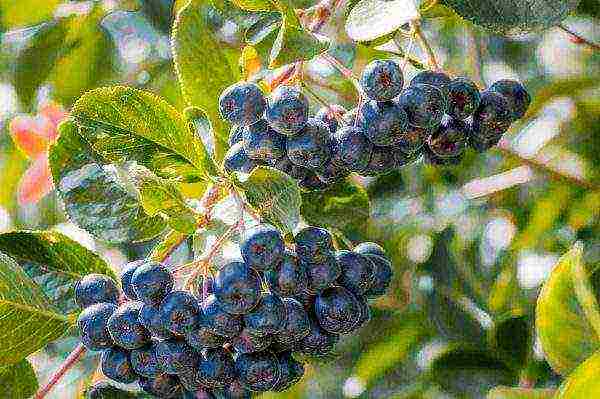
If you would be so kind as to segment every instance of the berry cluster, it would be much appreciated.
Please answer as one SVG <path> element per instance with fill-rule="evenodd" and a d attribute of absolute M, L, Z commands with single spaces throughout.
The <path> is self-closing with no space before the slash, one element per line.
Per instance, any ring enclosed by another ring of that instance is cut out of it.
<path fill-rule="evenodd" d="M 284 391 L 300 380 L 304 372 L 304 365 L 293 357 L 293 353 L 311 357 L 322 357 L 331 353 L 340 335 L 355 331 L 370 319 L 368 299 L 384 295 L 392 276 L 392 266 L 382 247 L 374 243 L 363 243 L 350 250 L 334 250 L 330 233 L 323 228 L 305 227 L 294 236 L 295 251 L 287 248 L 280 232 L 269 224 L 260 224 L 245 231 L 240 246 L 243 259 L 226 264 L 217 273 L 201 299 L 185 291 L 174 289 L 174 277 L 166 267 L 153 261 L 138 261 L 130 263 L 121 275 L 122 295 L 115 282 L 102 274 L 91 274 L 79 281 L 75 288 L 76 303 L 83 308 L 78 320 L 82 343 L 90 350 L 101 351 L 101 369 L 105 376 L 120 383 L 138 382 L 142 390 L 159 398 L 251 398 L 251 392 Z"/>
<path fill-rule="evenodd" d="M 233 124 L 229 139 L 230 148 L 225 158 L 224 166 L 227 171 L 250 172 L 256 165 L 268 165 L 283 171 L 298 180 L 300 186 L 306 189 L 321 189 L 347 176 L 352 172 L 367 176 L 376 176 L 402 167 L 423 156 L 431 164 L 442 165 L 458 163 L 469 146 L 478 151 L 484 151 L 496 145 L 512 123 L 524 115 L 531 101 L 529 94 L 518 81 L 500 80 L 482 93 L 473 82 L 465 78 L 452 79 L 442 72 L 424 71 L 414 77 L 408 87 L 404 87 L 403 73 L 397 63 L 391 60 L 376 60 L 365 66 L 360 82 L 365 98 L 358 106 L 348 111 L 339 105 L 324 107 L 313 117 L 309 116 L 309 103 L 301 91 L 291 86 L 278 86 L 267 100 L 257 85 L 244 82 L 237 83 L 224 90 L 219 99 L 220 112 L 223 118 Z"/>

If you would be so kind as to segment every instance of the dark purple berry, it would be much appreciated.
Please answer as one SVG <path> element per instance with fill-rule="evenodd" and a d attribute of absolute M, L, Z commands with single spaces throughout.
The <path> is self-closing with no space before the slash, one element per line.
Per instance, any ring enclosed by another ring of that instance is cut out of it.
<path fill-rule="evenodd" d="M 301 261 L 308 263 L 313 263 L 322 262 L 330 258 L 334 251 L 331 234 L 325 229 L 312 226 L 302 228 L 295 236 L 294 239 L 296 246 L 296 252 Z"/>
<path fill-rule="evenodd" d="M 249 173 L 256 167 L 262 165 L 262 163 L 258 161 L 249 158 L 244 150 L 242 142 L 238 142 L 229 149 L 225 155 L 223 163 L 224 168 L 228 173 L 237 172 Z"/>
<path fill-rule="evenodd" d="M 243 385 L 239 380 L 240 379 L 236 379 L 224 388 L 218 388 L 214 391 L 216 399 L 251 399 L 251 393 Z"/>
<path fill-rule="evenodd" d="M 359 254 L 366 255 L 373 255 L 380 256 L 387 259 L 387 255 L 384 248 L 378 244 L 373 242 L 363 242 L 356 246 L 353 251 Z"/>
<path fill-rule="evenodd" d="M 496 92 L 488 90 L 482 93 L 480 104 L 473 117 L 472 130 L 473 136 L 482 139 L 487 139 L 496 138 L 502 136 L 508 129 L 513 120 L 509 103 L 504 96 Z"/>
<path fill-rule="evenodd" d="M 219 111 L 224 119 L 232 123 L 245 125 L 249 125 L 256 122 L 262 116 L 266 106 L 266 101 L 263 94 L 258 86 L 252 83 L 240 82 L 225 89 L 221 94 L 219 98 Z"/>
<path fill-rule="evenodd" d="M 227 264 L 220 269 L 215 278 L 214 287 L 214 294 L 220 307 L 225 311 L 229 313 L 238 315 L 247 313 L 256 306 L 260 298 L 260 289 L 261 287 L 260 278 L 257 272 L 242 262 L 233 261 Z M 264 253 L 268 258 L 271 254 Z"/>
<path fill-rule="evenodd" d="M 193 391 L 185 390 L 182 398 L 180 399 L 222 399 L 219 397 L 215 397 L 215 396 L 212 391 L 207 388 L 201 388 Z M 184 387 L 185 388 L 184 382 L 182 378 L 180 378 L 181 383 Z"/>
<path fill-rule="evenodd" d="M 240 248 L 242 256 L 246 265 L 257 270 L 262 271 L 270 269 L 277 265 L 282 260 L 285 249 L 284 241 L 279 230 L 269 224 L 260 224 L 246 230 L 243 235 L 242 240 L 240 244 Z M 237 265 L 238 268 L 242 266 Z"/>
<path fill-rule="evenodd" d="M 284 298 L 282 299 L 285 309 L 285 317 L 281 330 L 274 336 L 277 342 L 284 345 L 288 344 L 292 344 L 302 339 L 310 332 L 310 328 L 308 315 L 302 304 L 293 298 Z"/>
<path fill-rule="evenodd" d="M 106 380 L 96 382 L 85 389 L 84 394 L 85 399 L 101 399 L 114 398 L 131 399 L 135 397 L 128 392 L 118 388 Z"/>
<path fill-rule="evenodd" d="M 273 353 L 266 352 L 246 354 L 239 355 L 235 361 L 235 367 L 241 383 L 249 390 L 257 392 L 264 392 L 272 389 L 278 383 L 280 376 L 280 369 L 278 360 Z"/>
<path fill-rule="evenodd" d="M 133 370 L 139 375 L 141 376 L 150 378 L 155 377 L 162 373 L 158 363 L 158 360 L 156 352 L 156 343 L 151 343 L 141 348 L 132 350 L 130 354 L 130 358 Z"/>
<path fill-rule="evenodd" d="M 138 377 L 135 373 L 131 364 L 129 356 L 129 352 L 121 348 L 113 347 L 103 351 L 100 362 L 102 373 L 107 377 L 117 382 L 127 384 L 135 382 Z"/>
<path fill-rule="evenodd" d="M 299 180 L 304 179 L 310 171 L 306 168 L 293 164 L 287 155 L 287 154 L 276 160 L 272 165 L 273 167 L 287 174 L 293 178 Z"/>
<path fill-rule="evenodd" d="M 366 298 L 362 296 L 357 296 L 357 299 L 359 303 L 360 307 L 360 318 L 358 323 L 356 327 L 355 325 L 355 330 L 356 330 L 365 325 L 370 321 L 371 317 L 371 313 L 370 308 L 368 302 Z"/>
<path fill-rule="evenodd" d="M 407 153 L 398 149 L 394 149 L 391 155 L 394 159 L 395 168 L 398 169 L 402 168 L 421 159 L 422 154 L 423 150 L 419 150 L 415 152 L 411 153 Z"/>
<path fill-rule="evenodd" d="M 342 287 L 333 287 L 327 289 L 317 296 L 315 303 L 315 313 L 321 327 L 328 332 L 336 334 L 343 334 L 351 332 L 359 322 L 360 318 L 360 304 L 354 295 L 349 291 Z"/>
<path fill-rule="evenodd" d="M 376 101 L 387 101 L 392 99 L 400 93 L 403 87 L 404 82 L 404 78 L 401 70 L 397 63 L 392 60 L 375 60 L 368 64 L 363 70 L 360 81 L 362 87 L 369 98 Z"/>
<path fill-rule="evenodd" d="M 332 137 L 332 161 L 343 165 L 349 170 L 355 172 L 360 172 L 367 166 L 373 149 L 373 143 L 367 138 L 363 129 L 358 127 L 349 126 L 340 128 Z"/>
<path fill-rule="evenodd" d="M 339 335 L 329 333 L 322 328 L 317 321 L 311 317 L 309 320 L 310 322 L 310 329 L 309 334 L 299 341 L 296 345 L 294 350 L 304 355 L 312 357 L 323 357 L 329 355 L 333 350 L 339 339 Z"/>
<path fill-rule="evenodd" d="M 243 133 L 243 144 L 245 153 L 252 159 L 260 161 L 273 161 L 285 155 L 286 153 L 286 137 L 272 129 L 263 118 L 257 122 L 244 128 Z"/>
<path fill-rule="evenodd" d="M 316 171 L 318 176 L 320 180 L 329 185 L 333 184 L 342 180 L 350 175 L 350 171 L 344 165 L 339 162 L 335 161 L 332 159 L 325 164 Z"/>
<path fill-rule="evenodd" d="M 368 257 L 356 252 L 344 250 L 336 251 L 336 259 L 341 269 L 341 274 L 338 280 L 339 284 L 346 288 L 355 294 L 361 295 L 368 291 L 374 282 L 374 266 Z"/>
<path fill-rule="evenodd" d="M 172 290 L 174 282 L 173 276 L 167 268 L 159 263 L 150 261 L 138 267 L 132 276 L 131 283 L 134 290 L 140 301 L 143 301 L 144 303 L 158 305 L 168 293 Z"/>
<path fill-rule="evenodd" d="M 271 290 L 275 293 L 283 297 L 292 296 L 306 289 L 307 283 L 307 276 L 305 267 L 299 262 L 297 257 L 293 252 L 286 250 L 282 259 L 275 269 L 264 272 L 265 279 Z"/>
<path fill-rule="evenodd" d="M 220 305 L 215 295 L 210 295 L 202 302 L 202 308 L 204 316 L 201 325 L 216 334 L 227 338 L 231 338 L 239 334 L 242 329 L 242 320 L 240 316 L 227 313 Z M 257 293 L 257 298 L 260 296 Z"/>
<path fill-rule="evenodd" d="M 108 322 L 113 313 L 117 310 L 117 306 L 111 303 L 99 303 L 86 308 L 79 314 L 78 321 L 78 326 L 80 330 L 82 343 L 88 349 L 92 351 L 97 351 L 112 347 L 114 343 L 108 329 Z"/>
<path fill-rule="evenodd" d="M 141 309 L 139 315 L 139 320 L 142 325 L 150 332 L 152 336 L 161 339 L 167 339 L 174 338 L 174 334 L 166 328 L 166 324 L 160 316 L 158 307 L 146 304 L 144 304 Z"/>
<path fill-rule="evenodd" d="M 431 134 L 434 129 L 429 129 L 421 128 L 409 125 L 407 130 L 399 139 L 395 144 L 396 148 L 408 155 L 414 155 L 420 153 L 426 141 Z"/>
<path fill-rule="evenodd" d="M 485 137 L 479 137 L 472 129 L 470 130 L 469 145 L 470 147 L 479 152 L 484 152 L 492 148 L 497 145 L 502 137 L 502 135 L 493 136 Z"/>
<path fill-rule="evenodd" d="M 270 335 L 258 334 L 252 330 L 248 328 L 244 328 L 240 334 L 232 339 L 231 342 L 232 346 L 236 353 L 240 354 L 247 353 L 251 353 L 260 352 L 265 350 L 272 344 L 272 339 Z"/>
<path fill-rule="evenodd" d="M 448 97 L 449 89 L 448 87 L 451 82 L 450 77 L 446 74 L 442 72 L 426 71 L 422 71 L 414 77 L 411 81 L 411 85 L 421 84 L 425 84 L 433 86 L 441 90 L 445 97 Z"/>
<path fill-rule="evenodd" d="M 460 77 L 453 79 L 448 85 L 449 101 L 447 114 L 456 119 L 463 120 L 471 116 L 479 106 L 481 95 L 476 85 L 469 79 Z"/>
<path fill-rule="evenodd" d="M 439 158 L 453 158 L 458 157 L 463 154 L 467 146 L 469 134 L 468 126 L 463 121 L 451 118 L 452 117 L 445 117 L 440 126 L 429 138 L 427 143 L 429 150 Z"/>
<path fill-rule="evenodd" d="M 139 381 L 140 388 L 147 393 L 162 399 L 174 399 L 179 398 L 182 393 L 182 387 L 177 377 L 167 374 L 161 374 L 152 378 L 141 377 Z"/>
<path fill-rule="evenodd" d="M 194 371 L 197 377 L 197 380 L 203 385 L 210 388 L 223 387 L 235 380 L 235 369 L 234 362 L 230 354 L 221 348 L 217 349 L 210 349 L 205 352 Z"/>
<path fill-rule="evenodd" d="M 454 166 L 459 165 L 462 161 L 464 154 L 459 155 L 454 157 L 440 157 L 433 153 L 429 147 L 425 147 L 423 152 L 424 158 L 424 163 L 435 166 Z"/>
<path fill-rule="evenodd" d="M 164 323 L 165 327 L 175 334 L 183 335 L 192 331 L 197 328 L 197 321 L 200 311 L 200 307 L 197 299 L 189 293 L 184 291 L 171 291 L 163 300 L 159 308 L 159 314 Z"/>
<path fill-rule="evenodd" d="M 273 391 L 280 392 L 285 391 L 300 381 L 304 374 L 304 368 L 303 364 L 294 359 L 290 353 L 284 353 L 278 356 L 280 368 L 280 377 L 279 381 L 272 389 Z"/>
<path fill-rule="evenodd" d="M 403 108 L 395 102 L 391 101 L 381 102 L 371 101 L 363 103 L 359 110 L 359 124 L 366 136 L 374 145 L 385 146 L 396 145 L 402 138 L 409 128 L 407 115 Z"/>
<path fill-rule="evenodd" d="M 325 123 L 313 118 L 309 118 L 305 126 L 296 135 L 287 138 L 287 154 L 292 163 L 299 166 L 309 168 L 316 169 L 324 165 L 331 157 L 331 146 L 330 133 Z"/>
<path fill-rule="evenodd" d="M 306 124 L 308 120 L 309 104 L 305 96 L 297 89 L 290 86 L 282 85 L 275 89 L 268 100 L 265 116 L 271 127 L 281 134 L 289 135 L 293 135 L 299 132 Z"/>
<path fill-rule="evenodd" d="M 230 130 L 228 141 L 229 146 L 231 147 L 235 144 L 241 141 L 242 141 L 243 137 L 244 125 L 233 125 Z"/>
<path fill-rule="evenodd" d="M 123 291 L 127 297 L 132 300 L 138 300 L 137 295 L 133 289 L 131 282 L 132 277 L 137 268 L 145 263 L 145 260 L 136 260 L 125 265 L 121 274 L 121 284 Z"/>
<path fill-rule="evenodd" d="M 307 270 L 308 280 L 308 291 L 314 293 L 318 293 L 331 286 L 339 277 L 341 273 L 340 267 L 336 260 L 334 255 L 332 254 L 322 262 L 314 263 L 306 263 L 305 266 Z"/>
<path fill-rule="evenodd" d="M 396 159 L 394 155 L 394 151 L 390 147 L 374 146 L 371 156 L 370 160 L 365 169 L 360 172 L 362 176 L 377 176 L 383 174 L 388 173 L 394 170 L 397 166 Z"/>
<path fill-rule="evenodd" d="M 179 339 L 172 339 L 158 342 L 156 345 L 156 355 L 160 366 L 163 371 L 169 374 L 177 374 L 182 373 L 194 367 L 198 359 L 198 355 L 196 351 L 183 340 Z"/>
<path fill-rule="evenodd" d="M 387 259 L 377 255 L 369 254 L 365 254 L 373 264 L 374 268 L 374 281 L 372 287 L 364 294 L 371 298 L 376 298 L 382 295 L 384 295 L 391 281 L 393 273 L 391 262 Z"/>
<path fill-rule="evenodd" d="M 111 303 L 118 304 L 119 290 L 116 284 L 112 279 L 105 275 L 99 274 L 88 274 L 76 283 L 74 291 L 75 291 L 75 301 L 80 308 L 85 308 L 91 305 L 99 303 Z"/>
<path fill-rule="evenodd" d="M 504 79 L 506 80 L 500 80 L 494 83 L 489 89 L 491 91 L 496 92 L 502 95 L 507 99 L 512 117 L 516 120 L 523 117 L 527 111 L 531 102 L 531 97 L 523 85 L 519 82 L 512 80 Z"/>
<path fill-rule="evenodd" d="M 339 123 L 337 119 L 341 119 L 343 115 L 347 112 L 345 108 L 337 104 L 333 104 L 328 107 L 323 107 L 319 110 L 315 116 L 315 118 L 323 122 L 328 126 L 330 133 L 334 133 L 338 128 Z"/>
<path fill-rule="evenodd" d="M 108 330 L 115 344 L 129 350 L 140 348 L 149 343 L 150 343 L 151 333 L 139 322 L 139 316 L 144 303 L 137 301 L 123 303 L 112 315 L 108 321 Z"/>
<path fill-rule="evenodd" d="M 441 91 L 437 88 L 433 86 L 425 84 L 413 84 L 403 91 L 399 99 L 399 103 L 404 109 L 408 116 L 409 123 L 414 126 L 424 128 L 433 128 L 439 125 L 446 110 L 447 103 Z"/>
<path fill-rule="evenodd" d="M 252 311 L 244 315 L 244 322 L 247 329 L 253 333 L 260 335 L 274 334 L 280 331 L 283 325 L 285 318 L 285 308 L 281 298 L 276 295 L 269 293 L 263 294 L 259 303 Z"/>
<path fill-rule="evenodd" d="M 197 350 L 222 347 L 226 340 L 226 338 L 221 335 L 216 334 L 208 327 L 208 323 L 204 320 L 205 318 L 202 313 L 199 317 L 198 325 L 196 329 L 186 334 L 185 337 L 186 342 L 192 347 Z"/>

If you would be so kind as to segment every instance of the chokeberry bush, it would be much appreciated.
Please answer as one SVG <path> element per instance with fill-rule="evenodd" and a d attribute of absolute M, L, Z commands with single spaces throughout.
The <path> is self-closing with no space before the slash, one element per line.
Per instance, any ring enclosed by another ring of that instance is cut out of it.
<path fill-rule="evenodd" d="M 0 1 L 1 44 L 0 87 L 7 110 L 0 110 L 0 125 L 12 138 L 0 143 L 0 188 L 0 398 L 173 399 L 285 398 L 392 398 L 583 399 L 600 397 L 600 350 L 599 209 L 600 116 L 597 26 L 598 8 L 593 1 L 523 0 L 487 2 L 479 0 L 293 0 L 166 0 L 63 2 L 59 0 Z M 3 122 L 18 106 L 20 111 L 34 113 Z"/>

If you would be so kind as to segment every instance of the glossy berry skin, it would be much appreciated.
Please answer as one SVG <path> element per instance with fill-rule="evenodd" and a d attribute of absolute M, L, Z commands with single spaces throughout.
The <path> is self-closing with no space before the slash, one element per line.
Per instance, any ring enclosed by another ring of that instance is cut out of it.
<path fill-rule="evenodd" d="M 200 315 L 197 328 L 185 335 L 186 342 L 192 347 L 197 350 L 216 348 L 222 347 L 226 340 L 226 338 L 213 332 L 207 325 L 204 315 Z"/>
<path fill-rule="evenodd" d="M 99 274 L 88 274 L 76 283 L 75 288 L 75 301 L 78 306 L 83 309 L 91 305 L 99 303 L 111 303 L 118 304 L 119 290 L 116 284 L 112 279 L 105 275 Z"/>
<path fill-rule="evenodd" d="M 481 95 L 478 88 L 470 79 L 460 77 L 452 80 L 448 85 L 448 115 L 459 120 L 463 120 L 473 115 L 473 114 L 478 107 L 481 100 Z"/>
<path fill-rule="evenodd" d="M 397 63 L 392 60 L 374 60 L 365 67 L 361 76 L 360 83 L 369 98 L 376 101 L 387 101 L 392 99 L 398 95 L 401 91 L 404 83 L 404 78 L 401 70 Z"/>
<path fill-rule="evenodd" d="M 286 137 L 277 132 L 269 126 L 266 120 L 262 119 L 251 125 L 244 127 L 243 132 L 243 144 L 245 153 L 252 159 L 262 161 L 276 160 L 286 154 Z"/>
<path fill-rule="evenodd" d="M 243 385 L 237 378 L 229 384 L 223 388 L 218 388 L 214 390 L 215 399 L 251 399 L 251 393 Z"/>
<path fill-rule="evenodd" d="M 292 251 L 286 250 L 281 261 L 279 263 L 274 270 L 267 271 L 264 275 L 266 281 L 270 289 L 275 293 L 283 297 L 292 296 L 306 289 L 307 279 L 306 269 L 298 260 L 297 256 Z"/>
<path fill-rule="evenodd" d="M 197 327 L 198 318 L 200 311 L 200 306 L 196 298 L 188 292 L 182 291 L 171 291 L 163 300 L 159 308 L 159 314 L 166 328 L 175 334 L 183 335 L 192 331 Z"/>
<path fill-rule="evenodd" d="M 287 174 L 293 178 L 297 180 L 301 180 L 305 178 L 310 171 L 306 168 L 293 164 L 287 155 L 287 154 L 271 163 L 273 167 Z"/>
<path fill-rule="evenodd" d="M 317 175 L 319 179 L 328 185 L 331 185 L 342 180 L 348 176 L 352 173 L 342 164 L 331 159 L 327 163 L 317 170 Z"/>
<path fill-rule="evenodd" d="M 287 390 L 300 381 L 304 374 L 304 368 L 303 364 L 294 359 L 290 353 L 284 353 L 278 356 L 280 367 L 280 378 L 277 384 L 272 389 L 273 391 L 280 392 Z"/>
<path fill-rule="evenodd" d="M 242 142 L 238 142 L 228 149 L 225 155 L 223 162 L 223 166 L 226 172 L 230 173 L 234 172 L 238 172 L 249 173 L 256 167 L 262 164 L 260 161 L 254 160 L 248 157 L 248 154 L 245 152 L 244 147 Z"/>
<path fill-rule="evenodd" d="M 332 255 L 334 251 L 331 234 L 325 229 L 312 226 L 307 226 L 298 231 L 294 238 L 296 246 L 296 253 L 300 260 L 305 263 L 315 263 L 325 261 Z"/>
<path fill-rule="evenodd" d="M 145 263 L 145 260 L 137 260 L 127 264 L 123 269 L 121 276 L 121 284 L 123 291 L 127 297 L 131 300 L 138 300 L 137 294 L 135 292 L 131 283 L 131 279 L 133 275 L 137 268 Z"/>
<path fill-rule="evenodd" d="M 353 251 L 359 254 L 366 255 L 374 255 L 382 257 L 387 259 L 387 255 L 384 248 L 378 244 L 373 242 L 364 242 L 354 247 Z"/>
<path fill-rule="evenodd" d="M 239 82 L 225 89 L 219 97 L 219 110 L 223 118 L 231 123 L 245 125 L 249 125 L 255 123 L 264 113 L 266 106 L 266 101 L 264 96 L 259 87 L 255 84 L 243 82 Z"/>
<path fill-rule="evenodd" d="M 310 323 L 310 329 L 309 334 L 299 341 L 294 348 L 295 351 L 307 356 L 316 357 L 323 357 L 329 355 L 333 350 L 339 339 L 339 335 L 329 333 L 320 326 L 317 320 L 312 318 L 309 319 Z"/>
<path fill-rule="evenodd" d="M 284 242 L 280 232 L 273 226 L 269 224 L 260 224 L 248 229 L 244 232 L 240 246 L 242 256 L 246 265 L 257 270 L 262 271 L 270 269 L 277 265 L 282 259 L 284 254 L 285 248 Z"/>
<path fill-rule="evenodd" d="M 165 323 L 160 316 L 158 307 L 146 304 L 144 304 L 141 309 L 139 315 L 139 322 L 150 332 L 153 337 L 160 339 L 167 339 L 174 338 L 174 334 L 166 328 Z"/>
<path fill-rule="evenodd" d="M 324 165 L 331 157 L 331 146 L 330 133 L 326 124 L 314 118 L 309 118 L 305 126 L 294 136 L 288 137 L 287 144 L 287 154 L 292 163 L 296 165 L 312 169 L 316 169 Z"/>
<path fill-rule="evenodd" d="M 228 143 L 230 147 L 239 142 L 242 141 L 243 137 L 243 133 L 245 126 L 243 125 L 233 125 L 230 130 L 230 132 L 228 138 Z"/>
<path fill-rule="evenodd" d="M 290 136 L 299 132 L 306 124 L 308 120 L 309 105 L 306 97 L 297 88 L 290 86 L 282 85 L 275 89 L 268 100 L 265 117 L 270 126 L 279 133 Z"/>
<path fill-rule="evenodd" d="M 451 118 L 452 117 L 445 117 L 440 126 L 428 140 L 427 144 L 432 153 L 441 158 L 452 158 L 460 156 L 464 152 L 467 147 L 469 134 L 469 128 L 463 121 Z"/>
<path fill-rule="evenodd" d="M 131 364 L 128 351 L 117 347 L 113 347 L 102 352 L 100 364 L 102 373 L 107 377 L 117 382 L 126 384 L 135 382 L 138 377 L 135 373 Z"/>
<path fill-rule="evenodd" d="M 449 76 L 442 72 L 426 71 L 422 71 L 414 77 L 411 81 L 411 85 L 421 84 L 425 84 L 433 86 L 441 90 L 445 97 L 448 97 L 449 89 L 448 87 L 451 82 Z"/>
<path fill-rule="evenodd" d="M 280 371 L 278 359 L 275 355 L 269 352 L 262 352 L 258 353 L 246 354 L 239 355 L 235 361 L 235 368 L 241 382 L 248 390 L 256 392 L 264 392 L 273 388 L 279 380 L 280 376 Z"/>
<path fill-rule="evenodd" d="M 141 348 L 132 350 L 130 354 L 130 358 L 133 370 L 139 375 L 141 376 L 150 378 L 155 377 L 162 373 L 159 366 L 156 351 L 156 343 L 152 343 Z"/>
<path fill-rule="evenodd" d="M 173 275 L 166 267 L 159 263 L 150 261 L 138 267 L 132 276 L 131 282 L 133 289 L 140 300 L 147 304 L 151 304 L 158 305 L 168 293 L 172 290 L 174 282 Z"/>
<path fill-rule="evenodd" d="M 385 294 L 393 276 L 392 264 L 389 260 L 380 256 L 371 254 L 364 254 L 372 261 L 374 268 L 374 281 L 372 285 L 365 295 L 371 298 L 376 298 Z"/>
<path fill-rule="evenodd" d="M 112 347 L 114 343 L 108 329 L 108 322 L 113 313 L 117 310 L 117 306 L 111 303 L 99 303 L 86 308 L 78 315 L 78 325 L 81 335 L 81 341 L 86 348 L 92 351 L 97 351 Z"/>
<path fill-rule="evenodd" d="M 513 120 L 521 119 L 527 111 L 531 102 L 531 97 L 523 85 L 519 82 L 512 80 L 504 79 L 506 80 L 500 80 L 494 83 L 489 89 L 491 91 L 496 92 L 502 95 L 507 99 Z"/>
<path fill-rule="evenodd" d="M 139 382 L 140 388 L 147 393 L 162 399 L 177 399 L 182 393 L 182 387 L 177 377 L 167 374 L 161 374 L 152 378 L 140 377 Z"/>
<path fill-rule="evenodd" d="M 373 263 L 371 262 L 369 258 L 356 252 L 344 250 L 336 251 L 336 259 L 341 269 L 341 273 L 338 283 L 356 295 L 361 295 L 368 291 L 373 284 L 375 276 L 374 275 L 375 272 Z"/>
<path fill-rule="evenodd" d="M 333 104 L 328 107 L 323 107 L 319 110 L 315 116 L 315 118 L 323 122 L 328 126 L 330 133 L 334 133 L 338 128 L 339 123 L 338 120 L 342 118 L 347 111 L 343 106 L 337 104 Z"/>
<path fill-rule="evenodd" d="M 358 127 L 351 126 L 340 128 L 332 137 L 332 161 L 343 165 L 349 170 L 355 172 L 360 172 L 367 166 L 373 150 L 373 143 L 368 139 L 364 130 Z"/>
<path fill-rule="evenodd" d="M 414 126 L 424 128 L 433 128 L 438 126 L 441 122 L 447 107 L 447 103 L 441 91 L 437 88 L 433 86 L 425 84 L 413 84 L 403 91 L 398 101 L 407 114 L 409 123 Z"/>
<path fill-rule="evenodd" d="M 321 327 L 328 332 L 336 334 L 345 334 L 351 332 L 359 322 L 360 316 L 360 304 L 354 295 L 349 291 L 342 287 L 333 287 L 327 289 L 317 296 L 315 303 L 315 313 Z"/>
<path fill-rule="evenodd" d="M 473 135 L 481 139 L 489 139 L 496 138 L 503 135 L 508 129 L 513 120 L 509 103 L 505 96 L 489 90 L 482 93 L 480 104 L 473 117 L 472 130 Z"/>
<path fill-rule="evenodd" d="M 204 317 L 201 325 L 216 334 L 228 338 L 233 338 L 241 332 L 242 328 L 242 318 L 238 315 L 234 315 L 226 312 L 221 306 L 214 294 L 209 296 L 202 302 L 202 308 Z"/>
<path fill-rule="evenodd" d="M 292 344 L 300 340 L 310 333 L 309 317 L 306 311 L 300 302 L 293 298 L 284 298 L 282 299 L 285 309 L 284 313 L 285 317 L 282 326 L 279 332 L 275 335 L 275 339 L 282 345 Z"/>
<path fill-rule="evenodd" d="M 374 146 L 369 162 L 365 168 L 360 173 L 364 176 L 376 176 L 388 173 L 396 169 L 396 159 L 394 156 L 394 150 L 390 147 Z"/>
<path fill-rule="evenodd" d="M 341 273 L 340 267 L 333 254 L 321 262 L 305 264 L 308 274 L 308 291 L 312 293 L 318 293 L 331 286 L 339 277 Z"/>
<path fill-rule="evenodd" d="M 270 335 L 258 334 L 247 328 L 244 328 L 240 334 L 231 340 L 231 344 L 236 353 L 240 354 L 247 353 L 251 353 L 260 352 L 265 350 L 272 344 L 272 339 Z"/>
<path fill-rule="evenodd" d="M 393 101 L 380 102 L 372 101 L 364 103 L 359 110 L 359 124 L 362 128 L 366 136 L 374 145 L 385 146 L 389 146 L 394 145 L 400 141 L 403 135 L 408 129 L 408 116 L 402 107 Z"/>
<path fill-rule="evenodd" d="M 312 171 L 308 171 L 305 177 L 298 181 L 299 186 L 302 190 L 307 191 L 321 191 L 327 189 L 328 185 L 317 176 L 317 174 Z"/>
<path fill-rule="evenodd" d="M 196 351 L 183 340 L 179 339 L 172 339 L 158 342 L 156 345 L 156 354 L 158 362 L 162 370 L 166 373 L 175 375 L 186 371 L 195 366 L 199 356 Z"/>
<path fill-rule="evenodd" d="M 434 129 L 429 129 L 421 128 L 409 125 L 407 130 L 398 140 L 395 144 L 395 148 L 403 152 L 408 155 L 415 155 L 419 153 L 425 145 L 426 141 L 431 134 Z"/>
<path fill-rule="evenodd" d="M 220 307 L 225 311 L 229 313 L 238 315 L 247 313 L 257 305 L 260 298 L 260 278 L 257 272 L 244 263 L 235 261 L 227 264 L 219 270 L 214 283 L 214 294 L 218 301 Z"/>
<path fill-rule="evenodd" d="M 130 350 L 140 348 L 149 343 L 151 337 L 150 332 L 139 322 L 139 315 L 143 305 L 142 302 L 134 301 L 121 304 L 108 320 L 108 330 L 115 344 L 123 348 Z"/>
<path fill-rule="evenodd" d="M 211 349 L 206 351 L 198 363 L 193 372 L 195 374 L 196 378 L 203 386 L 211 388 L 220 387 L 224 387 L 235 379 L 235 368 L 233 360 L 230 354 L 220 348 L 218 349 Z"/>
<path fill-rule="evenodd" d="M 274 334 L 280 331 L 285 319 L 285 308 L 281 298 L 276 295 L 269 293 L 267 293 L 262 295 L 260 302 L 252 311 L 244 315 L 244 322 L 247 329 L 251 332 L 258 335 L 263 335 Z"/>

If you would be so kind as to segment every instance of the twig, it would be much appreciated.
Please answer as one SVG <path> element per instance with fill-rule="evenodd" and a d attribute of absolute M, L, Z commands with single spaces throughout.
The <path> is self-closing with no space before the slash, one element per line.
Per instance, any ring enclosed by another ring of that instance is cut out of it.
<path fill-rule="evenodd" d="M 34 399 L 43 399 L 54 387 L 60 380 L 68 370 L 76 364 L 87 350 L 85 346 L 80 343 L 75 348 L 68 356 L 56 372 L 54 372 L 49 381 L 41 388 L 37 392 L 34 397 Z"/>
<path fill-rule="evenodd" d="M 245 203 L 240 196 L 235 187 L 231 186 L 230 188 L 230 192 L 234 199 L 238 205 L 239 208 L 242 212 L 242 219 L 243 217 L 243 212 L 247 212 L 255 221 L 260 221 L 260 215 L 258 214 Z"/>
<path fill-rule="evenodd" d="M 307 84 L 303 81 L 302 86 L 314 99 L 322 105 L 327 108 L 328 112 L 336 119 L 339 124 L 343 123 L 340 115 L 331 108 L 330 104 L 319 95 Z"/>
<path fill-rule="evenodd" d="M 600 51 L 600 44 L 596 43 L 584 38 L 561 23 L 558 27 L 558 28 L 569 35 L 572 39 L 572 40 L 575 44 L 579 44 L 587 46 L 596 51 Z"/>
<path fill-rule="evenodd" d="M 426 54 L 428 59 L 429 66 L 433 69 L 437 71 L 441 69 L 434 52 L 432 48 L 423 33 L 421 29 L 420 24 L 416 21 L 411 21 L 410 24 L 411 28 L 414 32 L 417 40 L 420 46 Z"/>

